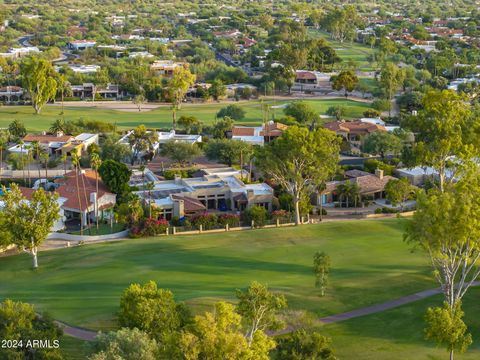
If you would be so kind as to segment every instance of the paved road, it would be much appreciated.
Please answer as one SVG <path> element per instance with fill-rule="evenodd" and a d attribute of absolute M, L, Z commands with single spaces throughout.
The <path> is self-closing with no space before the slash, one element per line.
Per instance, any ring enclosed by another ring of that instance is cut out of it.
<path fill-rule="evenodd" d="M 322 323 L 327 324 L 335 323 L 380 312 L 418 301 L 435 295 L 441 294 L 442 292 L 440 288 L 433 288 L 435 289 L 430 289 L 419 292 L 393 300 L 343 313 L 325 317 L 319 319 Z M 60 321 L 55 322 L 63 329 L 64 333 L 73 337 L 83 340 L 90 341 L 94 339 L 97 333 L 94 331 L 70 326 Z M 280 335 L 289 333 L 296 330 L 294 327 L 288 327 L 280 331 L 269 335 Z M 472 286 L 476 286 L 480 285 L 480 281 L 476 281 Z"/>

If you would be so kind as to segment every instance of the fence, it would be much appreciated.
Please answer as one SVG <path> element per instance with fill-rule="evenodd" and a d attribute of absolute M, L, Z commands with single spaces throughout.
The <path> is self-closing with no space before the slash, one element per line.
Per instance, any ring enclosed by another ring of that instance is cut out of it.
<path fill-rule="evenodd" d="M 237 226 L 223 225 L 216 224 L 216 225 L 205 227 L 201 225 L 197 226 L 178 226 L 168 227 L 166 231 L 165 235 L 191 234 L 212 233 L 245 230 L 259 228 L 272 228 L 277 227 L 292 226 L 296 224 L 291 217 L 285 217 L 281 218 L 273 219 L 266 220 L 260 224 L 256 224 L 254 220 L 248 223 L 242 220 Z M 302 224 L 311 223 L 309 216 L 305 217 L 307 218 L 302 217 Z"/>

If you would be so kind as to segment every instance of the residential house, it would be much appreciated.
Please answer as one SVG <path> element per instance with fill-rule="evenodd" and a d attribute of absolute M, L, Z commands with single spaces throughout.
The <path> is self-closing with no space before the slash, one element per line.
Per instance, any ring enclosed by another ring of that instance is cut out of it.
<path fill-rule="evenodd" d="M 183 178 L 177 177 L 173 180 L 155 180 L 153 190 L 140 191 L 136 193 L 141 197 L 145 197 L 147 201 L 160 210 L 163 218 L 169 220 L 173 217 L 183 218 L 208 211 L 228 211 L 239 212 L 256 205 L 263 206 L 271 212 L 274 194 L 272 188 L 265 183 L 251 184 L 246 184 L 241 180 L 249 175 L 244 172 L 231 168 L 202 169 L 203 176 L 191 178 Z M 140 171 L 136 171 L 130 185 L 138 186 L 144 176 Z M 149 183 L 155 175 L 148 170 L 145 175 Z"/>
<path fill-rule="evenodd" d="M 284 131 L 288 128 L 288 126 L 277 122 L 269 121 L 268 123 L 258 127 L 238 126 L 234 126 L 231 132 L 230 136 L 232 140 L 239 140 L 247 142 L 256 145 L 262 145 L 271 141 L 282 135 Z"/>
<path fill-rule="evenodd" d="M 22 153 L 26 154 L 32 150 L 31 147 L 32 143 L 38 142 L 43 151 L 47 152 L 50 155 L 65 155 L 69 156 L 74 153 L 80 156 L 84 152 L 87 150 L 88 146 L 94 143 L 98 144 L 99 138 L 98 134 L 83 133 L 75 137 L 58 132 L 57 134 L 43 134 L 39 135 L 35 134 L 27 134 L 23 139 L 23 145 L 16 144 L 8 149 L 9 152 L 14 153 Z"/>
<path fill-rule="evenodd" d="M 3 86 L 5 87 L 0 87 L 0 102 L 8 104 L 9 103 L 13 103 L 24 99 L 24 93 L 25 95 L 24 89 L 18 86 Z"/>
<path fill-rule="evenodd" d="M 169 132 L 163 132 L 155 131 L 154 141 L 152 144 L 152 150 L 154 154 L 160 149 L 160 145 L 171 141 L 176 142 L 180 142 L 184 143 L 193 144 L 202 142 L 202 136 L 194 134 L 177 134 L 174 129 Z M 123 145 L 130 146 L 129 140 L 134 130 L 130 130 L 118 140 L 118 143 Z M 141 158 L 148 154 L 141 152 L 137 156 Z M 153 131 L 149 131 L 150 134 Z M 136 149 L 132 149 L 133 152 Z"/>
<path fill-rule="evenodd" d="M 392 176 L 384 175 L 383 170 L 377 169 L 374 174 L 359 170 L 350 170 L 345 172 L 345 180 L 337 181 L 331 181 L 326 183 L 326 188 L 321 192 L 319 192 L 312 198 L 314 205 L 333 206 L 336 202 L 340 201 L 337 191 L 337 187 L 348 182 L 357 184 L 359 188 L 359 192 L 362 197 L 370 198 L 373 200 L 378 199 L 382 199 L 385 197 L 384 192 L 386 184 L 391 180 L 396 178 Z"/>
<path fill-rule="evenodd" d="M 104 99 L 116 99 L 120 98 L 122 94 L 120 90 L 119 85 L 111 84 L 110 83 L 105 86 L 98 86 L 92 83 L 85 83 L 81 85 L 72 85 L 71 88 L 73 97 L 78 97 L 81 99 L 92 99 L 95 93 L 95 97 L 97 95 Z"/>
<path fill-rule="evenodd" d="M 337 121 L 331 122 L 324 124 L 324 127 L 328 129 L 345 138 L 350 144 L 352 147 L 359 148 L 366 137 L 375 132 L 382 131 L 387 131 L 384 126 L 369 122 L 355 121 L 348 121 L 341 120 Z"/>
<path fill-rule="evenodd" d="M 160 75 L 162 75 L 168 77 L 172 76 L 174 71 L 177 67 L 188 67 L 188 63 L 180 62 L 175 62 L 171 60 L 158 60 L 156 61 L 150 65 L 150 69 L 156 73 Z"/>
<path fill-rule="evenodd" d="M 295 82 L 299 84 L 307 84 L 321 86 L 319 85 L 326 86 L 330 84 L 330 76 L 327 74 L 320 72 L 316 71 L 300 70 L 296 70 L 296 77 Z"/>
<path fill-rule="evenodd" d="M 32 53 L 37 53 L 41 52 L 38 47 L 32 46 L 27 46 L 29 47 L 11 48 L 9 49 L 7 53 L 0 53 L 0 57 L 13 58 L 20 58 L 20 57 L 28 55 Z"/>
<path fill-rule="evenodd" d="M 69 48 L 73 50 L 78 51 L 84 50 L 88 48 L 92 48 L 95 47 L 96 43 L 96 41 L 94 40 L 73 40 L 75 41 L 71 41 L 68 45 Z"/>
<path fill-rule="evenodd" d="M 112 217 L 112 210 L 116 203 L 116 195 L 110 192 L 99 177 L 98 194 L 96 191 L 96 175 L 95 171 L 89 170 L 82 170 L 81 173 L 74 171 L 69 172 L 62 178 L 55 181 L 58 186 L 55 191 L 59 194 L 59 197 L 65 199 L 61 206 L 64 217 L 64 222 L 67 227 L 71 222 L 73 226 L 80 224 L 85 227 L 88 222 L 93 223 L 96 219 L 96 214 L 98 211 L 98 217 L 103 219 Z M 98 202 L 98 209 L 95 207 Z"/>

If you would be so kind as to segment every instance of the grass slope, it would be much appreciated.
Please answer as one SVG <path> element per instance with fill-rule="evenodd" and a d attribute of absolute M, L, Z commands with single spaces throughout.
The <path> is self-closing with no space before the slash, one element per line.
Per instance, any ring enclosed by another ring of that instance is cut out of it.
<path fill-rule="evenodd" d="M 118 127 L 123 129 L 132 128 L 140 124 L 144 124 L 149 127 L 160 128 L 171 128 L 171 111 L 168 104 L 148 112 L 126 112 L 107 109 L 76 107 L 65 107 L 65 120 L 75 120 L 81 118 L 104 121 L 111 123 L 116 123 Z M 60 118 L 60 107 L 52 106 L 45 107 L 39 115 L 35 115 L 31 106 L 6 106 L 0 108 L 0 127 L 7 127 L 10 122 L 17 119 L 23 122 L 29 131 L 40 131 L 47 130 L 55 119 Z M 315 108 L 320 114 L 324 114 L 330 106 L 343 105 L 347 107 L 346 118 L 360 118 L 364 110 L 369 107 L 369 104 L 350 100 L 338 99 L 330 99 L 328 100 L 304 100 Z M 227 104 L 208 103 L 199 105 L 185 104 L 178 113 L 178 117 L 185 115 L 191 115 L 195 116 L 208 125 L 214 122 L 216 113 Z M 259 101 L 249 101 L 236 104 L 246 110 L 246 117 L 238 124 L 256 125 L 261 123 L 262 115 L 261 107 Z M 276 109 L 276 119 L 284 116 L 282 109 Z M 276 100 L 276 105 L 287 103 L 292 100 Z"/>
<path fill-rule="evenodd" d="M 40 253 L 39 259 L 40 267 L 36 272 L 31 270 L 31 260 L 28 254 L 0 259 L 0 275 L 2 282 L 0 298 L 11 298 L 36 304 L 40 310 L 47 310 L 56 318 L 71 324 L 98 329 L 115 327 L 114 319 L 122 290 L 131 283 L 154 280 L 162 287 L 171 289 L 179 300 L 185 300 L 201 311 L 218 299 L 233 300 L 235 289 L 245 287 L 253 280 L 268 283 L 270 287 L 285 294 L 292 309 L 305 309 L 320 317 L 385 301 L 435 286 L 430 277 L 428 263 L 421 253 L 410 253 L 409 247 L 402 241 L 403 220 L 383 220 L 327 223 L 296 228 L 269 229 L 241 232 L 141 239 L 71 248 Z M 331 288 L 325 298 L 319 298 L 311 268 L 314 251 L 324 250 L 332 257 Z"/>
<path fill-rule="evenodd" d="M 376 360 L 380 359 L 397 360 L 411 359 L 420 360 L 443 360 L 448 359 L 448 353 L 442 348 L 437 348 L 434 343 L 428 342 L 424 339 L 423 332 L 425 325 L 422 320 L 428 306 L 440 306 L 443 299 L 440 295 L 425 300 L 380 313 L 325 326 L 320 330 L 323 334 L 331 336 L 339 359 Z M 462 304 L 465 312 L 465 320 L 473 337 L 474 342 L 469 350 L 464 354 L 457 354 L 454 359 L 461 360 L 471 360 L 480 358 L 480 345 L 478 341 L 480 337 L 480 319 L 477 315 L 480 311 L 480 304 L 477 300 L 480 296 L 480 288 L 472 288 Z"/>

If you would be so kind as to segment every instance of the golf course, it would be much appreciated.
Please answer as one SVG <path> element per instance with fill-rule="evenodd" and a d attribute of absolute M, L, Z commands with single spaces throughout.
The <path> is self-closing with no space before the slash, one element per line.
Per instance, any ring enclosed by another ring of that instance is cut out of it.
<path fill-rule="evenodd" d="M 172 117 L 171 108 L 167 103 L 152 110 L 143 112 L 132 111 L 128 112 L 98 107 L 88 107 L 74 106 L 70 103 L 65 108 L 63 117 L 66 121 L 82 119 L 97 120 L 116 124 L 118 129 L 130 129 L 140 124 L 153 128 L 171 128 Z M 58 118 L 62 118 L 60 106 L 47 105 L 37 116 L 31 106 L 6 106 L 0 107 L 0 128 L 8 127 L 9 123 L 16 119 L 24 123 L 28 131 L 36 132 L 48 130 L 52 122 Z M 320 114 L 324 114 L 330 106 L 344 106 L 346 111 L 345 117 L 349 119 L 362 117 L 362 113 L 371 105 L 367 102 L 363 102 L 346 99 L 309 99 L 304 101 L 313 107 Z M 195 116 L 206 125 L 210 125 L 214 123 L 218 111 L 230 103 L 187 104 L 182 105 L 181 109 L 177 112 L 177 116 Z M 236 102 L 235 104 L 245 110 L 245 118 L 237 122 L 238 125 L 257 125 L 261 123 L 263 116 L 261 103 L 257 100 Z M 265 104 L 281 106 L 294 100 L 267 100 Z M 271 111 L 270 115 L 278 119 L 285 116 L 281 107 Z"/>
<path fill-rule="evenodd" d="M 412 252 L 410 246 L 402 240 L 406 219 L 386 219 L 388 220 L 341 221 L 297 227 L 198 235 L 136 239 L 40 252 L 38 271 L 31 271 L 31 257 L 27 254 L 0 258 L 1 297 L 33 303 L 39 311 L 46 311 L 55 318 L 71 325 L 97 330 L 108 330 L 117 327 L 116 316 L 122 291 L 131 283 L 143 283 L 153 279 L 161 287 L 172 290 L 177 300 L 186 301 L 197 313 L 211 309 L 211 305 L 219 300 L 235 301 L 235 289 L 248 286 L 253 280 L 268 284 L 272 290 L 286 295 L 291 313 L 306 312 L 309 318 L 314 319 L 376 304 L 435 287 L 428 260 L 422 252 Z M 441 295 L 380 313 L 327 325 L 316 324 L 322 332 L 331 336 L 340 358 L 346 359 L 348 354 L 356 354 L 358 359 L 378 359 L 379 351 L 385 351 L 389 359 L 402 359 L 409 358 L 405 351 L 426 356 L 417 358 L 432 359 L 431 354 L 443 354 L 443 350 L 436 350 L 423 337 L 423 314 L 428 306 L 441 304 Z M 313 253 L 324 250 L 332 259 L 329 288 L 325 297 L 319 297 L 319 290 L 315 288 L 312 267 Z M 474 299 L 480 292 L 474 288 L 465 301 L 466 322 L 474 333 L 480 321 L 469 317 L 480 305 Z M 480 356 L 480 347 L 474 346 L 460 359 L 471 359 Z M 80 340 L 68 339 L 67 344 Z"/>

